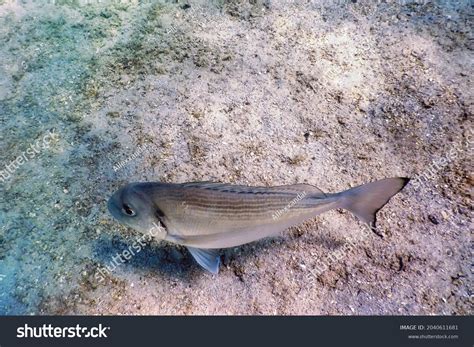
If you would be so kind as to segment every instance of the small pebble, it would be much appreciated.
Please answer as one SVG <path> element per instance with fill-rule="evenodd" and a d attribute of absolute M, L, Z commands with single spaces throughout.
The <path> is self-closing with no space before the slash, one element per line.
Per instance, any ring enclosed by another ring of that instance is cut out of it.
<path fill-rule="evenodd" d="M 435 216 L 433 215 L 428 215 L 428 218 L 433 224 L 438 225 L 439 223 L 439 222 Z"/>

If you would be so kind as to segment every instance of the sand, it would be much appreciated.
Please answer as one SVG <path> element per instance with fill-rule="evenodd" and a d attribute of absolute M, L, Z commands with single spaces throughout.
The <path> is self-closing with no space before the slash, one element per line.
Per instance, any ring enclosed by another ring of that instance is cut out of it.
<path fill-rule="evenodd" d="M 348 315 L 425 314 L 472 315 L 471 273 L 473 108 L 473 8 L 468 1 L 200 1 L 159 3 L 131 1 L 59 1 L 43 4 L 0 1 L 0 71 L 1 171 L 39 141 L 37 153 L 12 169 L 0 186 L 0 314 L 219 314 Z M 221 271 L 216 276 L 203 271 L 184 248 L 149 240 L 129 259 L 113 268 L 112 259 L 141 241 L 141 235 L 113 221 L 106 208 L 107 199 L 119 186 L 132 181 L 216 181 L 251 185 L 312 184 L 327 192 L 336 192 L 383 177 L 412 176 L 410 184 L 379 212 L 378 225 L 383 237 L 375 235 L 347 211 L 332 211 L 270 239 L 223 251 Z M 46 147 L 44 137 L 50 130 L 57 135 Z M 113 270 L 103 276 L 100 271 L 107 265 Z"/>

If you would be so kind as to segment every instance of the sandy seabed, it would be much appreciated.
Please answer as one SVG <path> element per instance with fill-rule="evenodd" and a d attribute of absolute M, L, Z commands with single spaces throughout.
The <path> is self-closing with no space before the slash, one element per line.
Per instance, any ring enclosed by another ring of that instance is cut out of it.
<path fill-rule="evenodd" d="M 421 314 L 472 315 L 471 273 L 473 108 L 473 7 L 471 1 L 191 1 L 187 2 L 87 1 L 24 2 L 0 0 L 0 159 L 2 174 L 0 209 L 0 314 Z M 221 273 L 212 276 L 197 265 L 184 248 L 148 240 L 125 262 L 113 267 L 112 260 L 141 241 L 141 236 L 113 221 L 106 208 L 107 198 L 120 186 L 131 181 L 217 181 L 251 185 L 310 183 L 330 193 L 377 179 L 396 176 L 412 176 L 410 184 L 379 212 L 378 221 L 383 237 L 375 235 L 346 211 L 331 211 L 273 238 L 223 251 Z M 102 276 L 105 265 L 113 270 Z"/>

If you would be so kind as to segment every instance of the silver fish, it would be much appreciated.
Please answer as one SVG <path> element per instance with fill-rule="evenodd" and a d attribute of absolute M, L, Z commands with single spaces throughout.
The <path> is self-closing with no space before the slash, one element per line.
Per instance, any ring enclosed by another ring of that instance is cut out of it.
<path fill-rule="evenodd" d="M 186 246 L 198 263 L 213 274 L 218 272 L 220 260 L 219 249 L 238 246 L 277 234 L 290 227 L 301 223 L 331 209 L 342 208 L 350 211 L 364 222 L 375 228 L 376 212 L 381 208 L 408 183 L 409 178 L 387 178 L 333 194 L 326 194 L 314 186 L 303 184 L 269 187 L 255 187 L 208 182 L 173 184 L 154 182 L 129 184 L 116 191 L 108 202 L 108 210 L 118 221 L 144 234 L 152 229 L 160 231 L 153 234 L 155 238 Z"/>

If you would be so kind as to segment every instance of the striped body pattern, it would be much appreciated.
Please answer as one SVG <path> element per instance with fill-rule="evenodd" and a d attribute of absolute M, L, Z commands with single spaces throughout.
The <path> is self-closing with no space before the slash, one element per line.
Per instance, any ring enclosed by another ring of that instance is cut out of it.
<path fill-rule="evenodd" d="M 120 189 L 109 199 L 108 206 L 110 212 L 119 221 L 141 232 L 145 233 L 159 223 L 163 231 L 158 237 L 167 241 L 186 246 L 199 263 L 211 272 L 217 272 L 219 258 L 216 254 L 218 249 L 237 246 L 277 234 L 292 226 L 297 225 L 326 211 L 336 208 L 348 209 L 369 225 L 375 223 L 375 213 L 379 209 L 409 181 L 405 178 L 391 178 L 370 183 L 335 194 L 326 194 L 316 187 L 308 184 L 300 184 L 270 187 L 256 187 L 207 182 L 198 182 L 175 184 L 155 182 L 131 183 Z"/>

